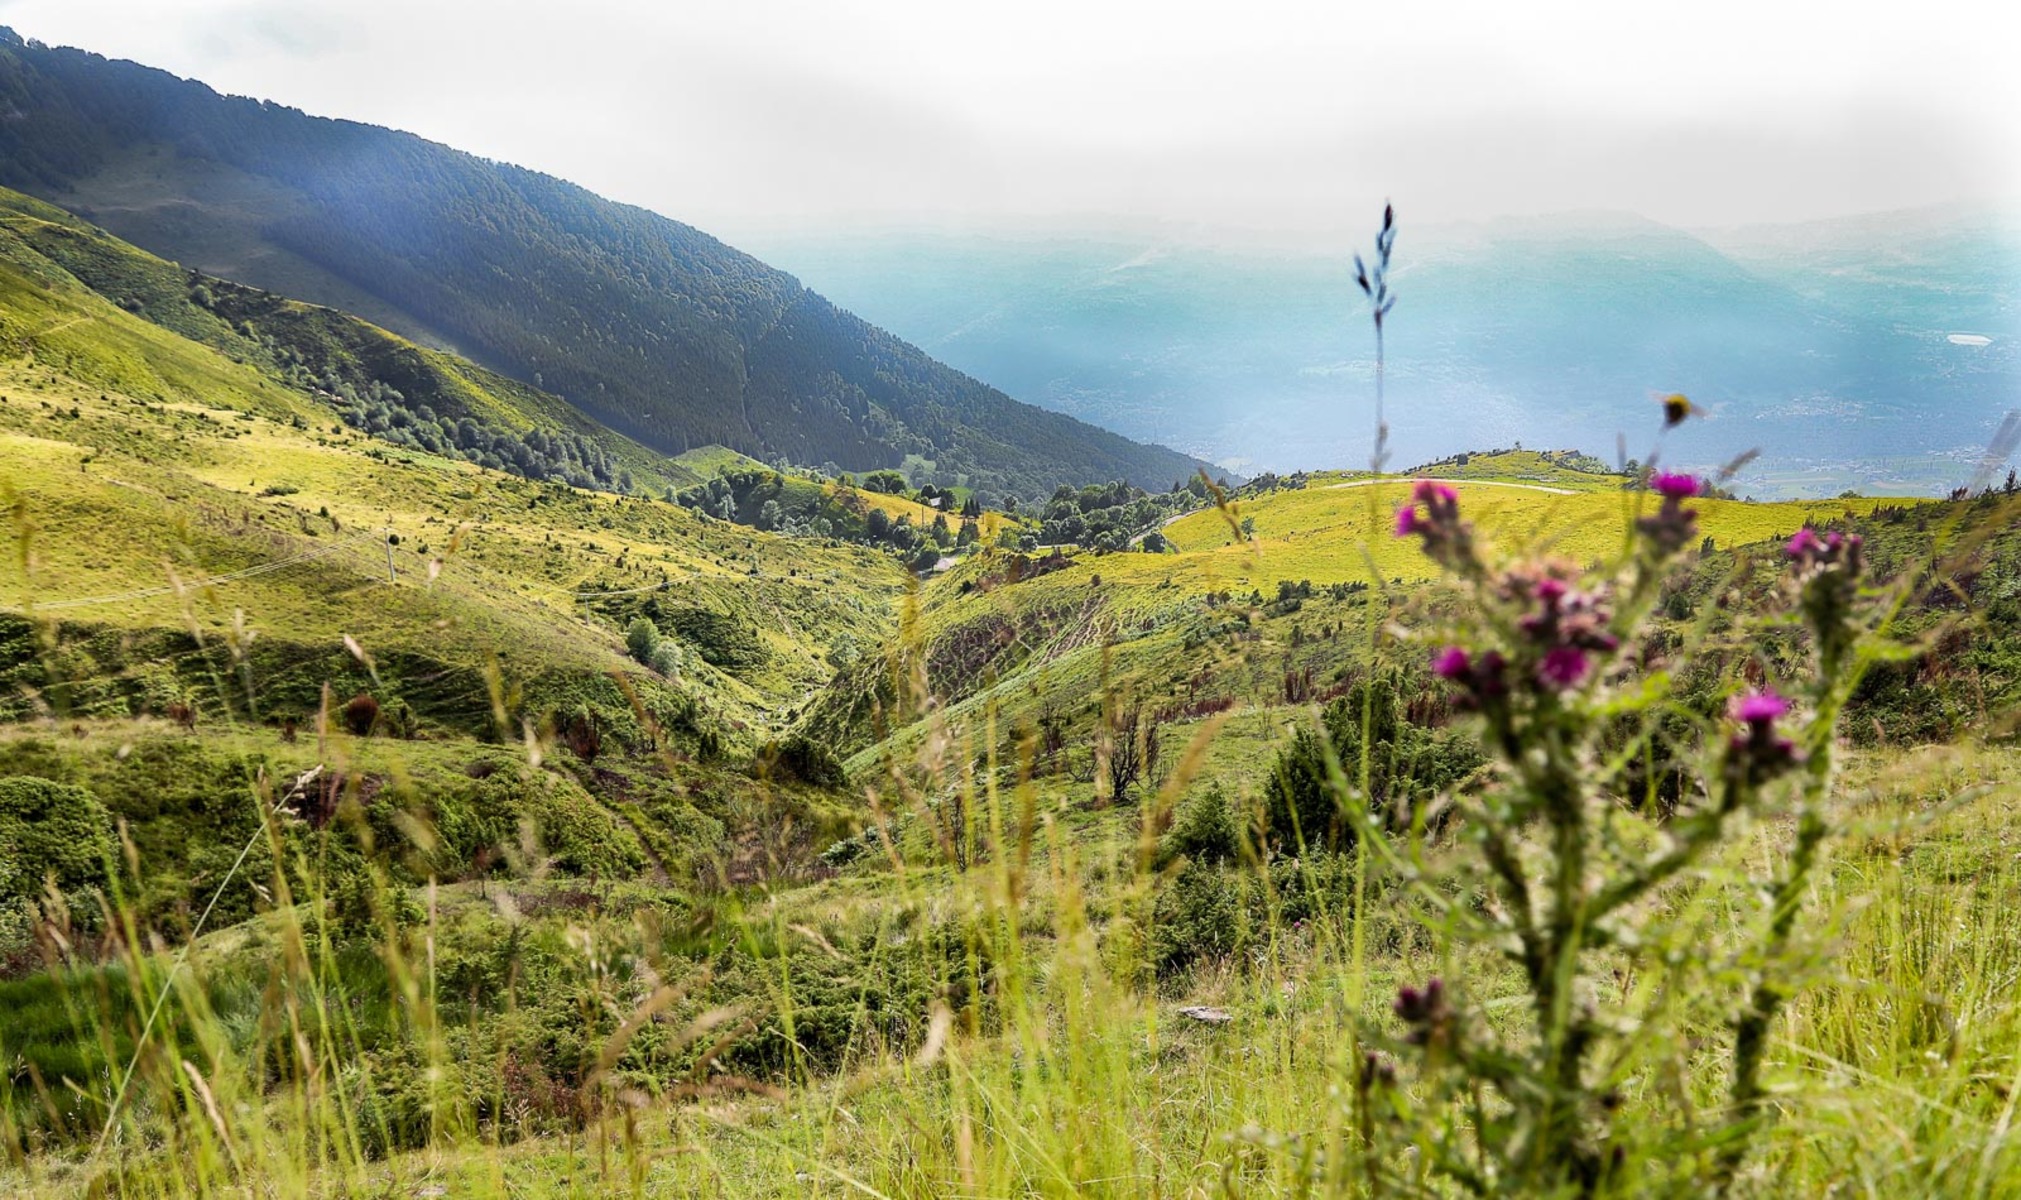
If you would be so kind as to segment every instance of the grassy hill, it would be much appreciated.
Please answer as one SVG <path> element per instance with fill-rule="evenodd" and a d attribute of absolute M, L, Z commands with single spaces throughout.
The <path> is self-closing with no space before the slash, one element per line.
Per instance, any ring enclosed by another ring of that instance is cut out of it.
<path fill-rule="evenodd" d="M 669 455 L 716 443 L 759 457 L 864 470 L 923 460 L 948 483 L 1032 496 L 1061 483 L 1117 478 L 1162 484 L 1203 464 L 1013 400 L 825 301 L 792 278 L 692 228 L 525 169 L 493 163 L 408 135 L 214 93 L 202 84 L 75 50 L 52 49 L 0 31 L 0 97 L 15 116 L 0 129 L 0 182 L 58 203 L 152 251 L 216 275 L 353 312 L 553 393 L 601 423 Z"/>
<path fill-rule="evenodd" d="M 247 746 L 280 747 L 328 722 L 355 696 L 370 696 L 384 733 L 430 742 L 436 766 L 484 759 L 484 745 L 559 735 L 628 755 L 663 750 L 731 796 L 750 787 L 745 763 L 832 673 L 832 644 L 880 641 L 909 577 L 889 556 L 864 548 L 786 539 L 701 518 L 673 504 L 542 481 L 368 434 L 338 418 L 343 397 L 274 365 L 305 345 L 375 381 L 400 368 L 410 397 L 459 398 L 487 428 L 564 431 L 651 484 L 700 478 L 529 390 L 335 312 L 260 298 L 266 314 L 191 340 L 169 327 L 208 319 L 177 270 L 12 195 L 0 216 L 0 491 L 13 550 L 0 570 L 0 717 L 32 726 L 121 727 L 141 746 L 182 744 L 163 730 L 180 721 L 207 752 L 177 787 L 242 791 Z M 645 667 L 624 634 L 640 618 L 654 622 L 672 652 Z M 101 294 L 64 265 L 78 264 L 99 288 L 119 269 L 153 321 Z M 173 836 L 160 870 L 181 879 L 186 848 Z M 311 332 L 292 340 L 264 335 L 298 318 Z M 729 816 L 732 837 L 759 818 L 755 809 Z"/>
<path fill-rule="evenodd" d="M 1238 493 L 1224 506 L 1186 513 L 1163 526 L 1170 553 L 1067 554 L 1035 571 L 1032 556 L 992 548 L 926 585 L 917 621 L 905 632 L 947 716 L 975 718 L 991 708 L 1006 725 L 1030 724 L 1049 699 L 1087 717 L 1104 688 L 1124 683 L 1155 709 L 1181 711 L 1212 701 L 1281 704 L 1287 675 L 1330 680 L 1352 661 L 1345 648 L 1358 642 L 1370 589 L 1411 593 L 1438 573 L 1412 541 L 1394 537 L 1394 513 L 1413 485 L 1411 480 L 1322 472 L 1303 477 L 1303 486 Z M 1623 490 L 1623 477 L 1562 466 L 1554 455 L 1516 451 L 1471 455 L 1468 465 L 1429 464 L 1425 476 L 1450 479 L 1490 553 L 1520 547 L 1587 564 L 1620 553 L 1632 522 L 1656 506 L 1649 493 Z M 1842 524 L 1915 506 L 1914 500 L 1851 498 L 1827 501 L 1696 500 L 1701 532 L 1715 550 L 1777 546 L 1801 527 Z M 866 667 L 841 677 L 809 713 L 810 727 L 849 750 L 859 770 L 876 758 L 873 733 L 900 700 L 885 677 Z M 897 743 L 906 749 L 928 728 L 920 724 Z"/>
<path fill-rule="evenodd" d="M 1410 480 L 1325 473 L 1262 481 L 1165 522 L 1166 552 L 1011 549 L 1038 522 L 986 511 L 974 549 L 923 579 L 846 522 L 928 528 L 941 510 L 710 448 L 667 459 L 523 386 L 350 316 L 188 274 L 22 196 L 0 196 L 0 900 L 0 1192 L 38 1196 L 722 1194 L 1401 1195 L 1417 1165 L 1487 1128 L 1466 1095 L 1536 1076 L 1492 1063 L 1443 1100 L 1432 1037 L 1497 1035 L 1519 1057 L 1534 1001 L 1499 920 L 1515 920 L 1498 871 L 1556 861 L 1544 828 L 1492 826 L 1492 798 L 1529 785 L 1425 660 L 1446 639 L 1511 637 L 1393 526 Z M 2011 494 L 1957 501 L 1696 502 L 1697 528 L 1607 677 L 1562 693 L 1519 677 L 1527 708 L 1586 749 L 1539 776 L 1588 787 L 1593 875 L 1702 853 L 1611 919 L 1575 976 L 1609 1056 L 1569 1084 L 1629 1178 L 1703 1191 L 1733 1139 L 1725 1052 L 1761 978 L 1785 988 L 1762 1059 L 1775 1117 L 1751 1126 L 1740 1186 L 1767 1194 L 2006 1195 L 2021 1185 L 2011 1074 L 2021 1050 L 2013 712 L 2021 711 L 2021 526 Z M 1449 479 L 1495 570 L 1540 555 L 1606 570 L 1659 501 L 1581 455 L 1507 451 L 1427 464 L 1413 475 Z M 1820 592 L 1799 590 L 1781 544 L 1800 527 L 1860 534 L 1871 585 L 1845 602 L 1887 624 L 1843 694 L 1802 690 Z M 1772 753 L 1724 705 L 1761 685 L 1789 691 L 1810 764 L 1711 840 L 1696 840 L 1738 753 Z M 1830 828 L 1786 943 L 1765 901 L 1808 854 L 1808 821 Z M 1407 1024 L 1397 1003 L 1437 977 L 1467 1016 Z"/>
<path fill-rule="evenodd" d="M 655 492 L 692 483 L 703 476 L 597 424 L 557 398 L 446 354 L 415 345 L 345 312 L 301 303 L 192 272 L 148 254 L 49 205 L 0 188 L 0 218 L 17 259 L 84 285 L 100 298 L 169 331 L 260 369 L 270 378 L 329 400 L 346 423 L 405 445 L 528 475 L 610 490 Z M 115 387 L 146 388 L 146 378 L 122 376 L 110 365 L 98 367 Z"/>
<path fill-rule="evenodd" d="M 333 733 L 288 744 L 242 721 L 203 720 L 194 734 L 132 716 L 21 724 L 0 735 L 0 773 L 85 786 L 128 822 L 142 861 L 170 865 L 137 907 L 186 937 L 195 918 L 163 895 L 201 891 L 260 825 L 217 798 L 322 766 L 378 789 L 355 820 L 393 850 L 386 874 L 292 906 L 233 889 L 219 925 L 197 932 L 173 1013 L 147 1054 L 132 1033 L 168 959 L 140 987 L 80 954 L 0 984 L 12 1017 L 4 1047 L 48 1077 L 106 1075 L 133 1056 L 151 1098 L 191 1059 L 225 1113 L 291 1106 L 344 1133 L 313 1169 L 284 1123 L 163 1113 L 153 1098 L 113 1122 L 123 1129 L 181 1131 L 191 1162 L 173 1171 L 147 1146 L 88 1151 L 112 1090 L 90 1086 L 50 1117 L 20 1069 L 0 1129 L 55 1148 L 21 1157 L 0 1180 L 37 1194 L 191 1195 L 247 1174 L 293 1192 L 351 1179 L 488 1196 L 654 1185 L 744 1195 L 808 1186 L 926 1196 L 959 1184 L 981 1194 L 1087 1191 L 1095 1182 L 1191 1176 L 1242 1146 L 1248 1193 L 1294 1193 L 1311 1167 L 1271 1130 L 1345 1139 L 1357 1119 L 1338 1088 L 1401 985 L 1431 972 L 1501 979 L 1443 939 L 1407 881 L 1349 853 L 1217 865 L 1163 849 L 1215 804 L 1258 811 L 1287 740 L 1323 705 L 1415 649 L 1389 645 L 1384 624 L 1441 620 L 1427 569 L 1391 552 L 1391 507 L 1404 483 L 1312 475 L 1303 486 L 1234 496 L 1230 516 L 1257 522 L 1245 575 L 1222 563 L 1214 510 L 1174 520 L 1176 553 L 1083 555 L 1011 580 L 1011 551 L 981 553 L 907 598 L 892 575 L 877 653 L 840 675 L 800 729 L 823 738 L 838 696 L 884 694 L 893 731 L 854 758 L 855 790 L 755 782 L 739 769 L 615 748 L 582 762 L 557 730 L 528 778 L 528 749 L 440 733 L 416 742 Z M 1764 1142 L 1762 1177 L 1801 1192 L 1850 1174 L 1884 1195 L 2021 1178 L 1991 1081 L 2021 1042 L 2021 1015 L 2000 982 L 2021 946 L 1997 911 L 2013 880 L 2011 815 L 1998 796 L 2018 767 L 2006 747 L 1929 746 L 1906 727 L 1849 757 L 1839 789 L 1843 847 L 1815 882 L 1837 962 L 1792 1005 L 1772 1059 L 1787 1107 Z M 1780 570 L 1762 542 L 1806 521 L 1865 529 L 1877 569 L 1892 574 L 1942 540 L 1994 528 L 1965 601 L 1984 610 L 1980 645 L 1884 684 L 1847 732 L 1941 696 L 1984 696 L 1978 722 L 2015 687 L 2017 541 L 1996 497 L 1961 505 L 1698 503 L 1715 543 L 1665 605 L 1684 636 L 1753 570 Z M 712 550 L 735 545 L 823 562 L 824 545 L 701 520 L 672 505 L 600 496 L 536 502 L 542 487 L 461 464 L 364 460 L 357 482 L 399 497 L 441 477 L 498 497 L 496 522 L 473 529 L 489 569 L 488 602 L 535 576 L 525 550 L 569 529 L 648 560 L 681 552 L 698 581 Z M 1512 554 L 1536 526 L 1599 525 L 1557 549 L 1602 554 L 1647 496 L 1541 455 L 1471 455 L 1460 502 Z M 189 444 L 211 494 L 251 505 L 254 463 L 360 460 L 361 439 L 300 447 L 285 420 L 242 422 L 218 409 L 218 423 L 251 431 Z M 342 821 L 287 828 L 281 861 L 255 858 L 256 877 L 308 887 L 367 860 Z M 1112 713 L 1153 713 L 1164 764 L 1125 796 L 1105 795 L 1089 759 Z M 260 1025 L 277 993 L 342 1001 L 306 1025 L 304 1054 L 337 1081 L 334 1096 L 292 1065 L 262 1086 L 242 1073 L 283 1046 Z M 1746 928 L 1744 890 L 1720 868 L 1689 884 L 1707 938 Z M 477 869 L 469 858 L 513 818 L 543 830 L 538 854 Z M 64 421 L 46 367 L 6 388 L 37 429 Z M 1782 861 L 1791 830 L 1771 820 L 1739 834 L 1732 862 Z M 1285 592 L 1277 566 L 1308 544 L 1350 564 Z M 1932 995 L 1976 1015 L 1958 1034 L 1896 1015 Z M 731 581 L 768 610 L 790 603 L 790 567 Z M 1860 1114 L 1909 1103 L 1917 1135 L 1875 1140 Z M 1468 871 L 1465 838 L 1429 838 L 1426 869 Z M 844 593 L 876 555 L 809 583 Z M 290 869 L 284 852 L 319 847 L 332 867 Z M 988 1124 L 1010 1096 L 1021 1114 L 1014 1128 Z M 969 1123 L 973 1143 L 918 1134 Z M 1226 1026 L 1183 1015 L 1200 1004 L 1227 1015 Z M 721 875 L 708 866 L 712 838 L 729 849 Z M 394 611 L 367 644 L 398 640 Z M 1068 733 L 1049 753 L 1043 728 L 1057 719 Z M 45 505 L 67 459 L 32 493 Z M 1657 836 L 1626 816 L 1622 837 Z M 1826 1054 L 1849 1073 L 1811 1069 Z"/>

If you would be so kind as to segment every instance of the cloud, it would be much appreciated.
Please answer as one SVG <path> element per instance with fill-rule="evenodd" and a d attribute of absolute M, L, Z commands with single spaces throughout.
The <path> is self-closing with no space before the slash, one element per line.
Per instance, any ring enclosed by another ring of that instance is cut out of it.
<path fill-rule="evenodd" d="M 639 0 L 298 0 L 0 0 L 0 15 L 27 35 L 129 57 L 316 112 L 382 123 L 560 175 L 724 234 L 785 223 L 1102 213 L 1255 227 L 1325 229 L 1394 194 L 1427 219 L 1464 219 L 1577 207 L 1629 209 L 1682 225 L 1789 219 L 2021 192 L 2021 77 L 2003 59 L 2021 20 L 1995 7 L 1937 0 L 1912 20 L 1867 0 L 1763 5 L 1753 0 L 1708 0 L 1688 6 L 1444 0 L 1378 7 L 1261 0 L 1239 7 L 1193 0 L 743 0 L 735 5 Z"/>

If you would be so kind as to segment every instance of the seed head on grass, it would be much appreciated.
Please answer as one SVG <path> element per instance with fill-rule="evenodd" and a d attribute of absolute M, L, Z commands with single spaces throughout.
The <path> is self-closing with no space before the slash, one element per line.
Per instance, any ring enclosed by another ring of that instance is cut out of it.
<path fill-rule="evenodd" d="M 1384 331 L 1386 317 L 1395 304 L 1397 298 L 1389 286 L 1388 278 L 1396 231 L 1393 205 L 1386 204 L 1381 227 L 1376 240 L 1374 265 L 1371 270 L 1358 252 L 1354 257 L 1356 283 L 1365 294 L 1374 326 L 1377 352 L 1376 371 L 1376 427 L 1371 469 L 1379 474 L 1387 457 L 1386 447 L 1388 428 L 1384 414 L 1385 358 Z"/>

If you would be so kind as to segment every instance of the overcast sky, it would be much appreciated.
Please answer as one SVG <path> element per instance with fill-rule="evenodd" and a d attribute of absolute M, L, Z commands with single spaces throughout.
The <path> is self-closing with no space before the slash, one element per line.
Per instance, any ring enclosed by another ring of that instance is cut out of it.
<path fill-rule="evenodd" d="M 1967 199 L 2011 201 L 2021 193 L 2021 23 L 2006 0 L 1961 3 L 1596 0 L 1388 0 L 1384 3 L 1148 0 L 421 0 L 0 0 L 0 21 L 26 36 L 153 64 L 230 91 L 398 128 L 562 176 L 730 237 L 788 226 L 1109 215 L 1280 230 L 1361 226 L 1387 193 L 1431 221 L 1574 209 L 1624 209 L 1685 226 L 1787 220 Z"/>

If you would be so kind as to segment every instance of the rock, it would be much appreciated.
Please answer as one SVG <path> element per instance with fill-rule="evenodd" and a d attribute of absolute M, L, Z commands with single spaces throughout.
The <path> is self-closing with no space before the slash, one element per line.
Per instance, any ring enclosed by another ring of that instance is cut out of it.
<path fill-rule="evenodd" d="M 1207 1006 L 1189 1006 L 1177 1009 L 1179 1015 L 1204 1024 L 1217 1025 L 1229 1023 L 1233 1019 L 1232 1014 L 1222 1008 Z"/>

